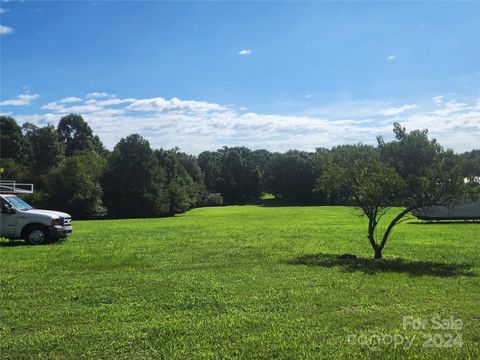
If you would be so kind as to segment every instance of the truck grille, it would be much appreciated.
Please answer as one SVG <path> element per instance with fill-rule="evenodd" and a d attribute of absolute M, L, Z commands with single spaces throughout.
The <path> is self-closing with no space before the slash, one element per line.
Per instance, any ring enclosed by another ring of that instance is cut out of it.
<path fill-rule="evenodd" d="M 64 218 L 63 222 L 63 226 L 71 226 L 71 218 Z"/>

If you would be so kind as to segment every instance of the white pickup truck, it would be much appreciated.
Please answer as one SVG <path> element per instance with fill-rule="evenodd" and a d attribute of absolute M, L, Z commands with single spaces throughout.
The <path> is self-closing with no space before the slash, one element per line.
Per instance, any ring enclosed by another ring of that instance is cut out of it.
<path fill-rule="evenodd" d="M 71 216 L 66 213 L 56 211 L 48 210 L 35 209 L 14 194 L 21 193 L 33 193 L 33 184 L 17 184 L 10 182 L 7 186 L 7 182 L 1 180 L 0 189 L 2 192 L 0 195 L 0 237 L 11 239 L 23 239 L 28 243 L 34 245 L 42 244 L 50 240 L 56 240 L 70 236 L 72 233 Z M 10 190 L 11 194 L 3 193 L 6 190 Z M 25 189 L 26 185 L 30 188 Z"/>

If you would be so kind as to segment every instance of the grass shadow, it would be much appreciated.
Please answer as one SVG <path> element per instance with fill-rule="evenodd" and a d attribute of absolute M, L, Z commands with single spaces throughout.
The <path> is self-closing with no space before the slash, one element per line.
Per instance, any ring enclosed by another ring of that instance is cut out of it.
<path fill-rule="evenodd" d="M 410 225 L 437 225 L 456 224 L 458 225 L 463 224 L 480 224 L 480 220 L 428 220 L 424 221 L 412 221 L 407 223 Z"/>
<path fill-rule="evenodd" d="M 263 199 L 259 201 L 258 205 L 261 207 L 296 207 L 315 206 L 320 206 L 324 205 L 317 202 L 298 202 L 285 200 L 275 199 Z"/>
<path fill-rule="evenodd" d="M 329 268 L 336 267 L 342 268 L 345 272 L 353 272 L 358 271 L 372 275 L 378 273 L 385 272 L 406 273 L 412 276 L 427 276 L 448 277 L 463 276 L 472 277 L 476 276 L 472 269 L 474 268 L 469 264 L 446 263 L 427 261 L 414 261 L 402 259 L 378 259 L 376 260 L 364 258 L 345 259 L 333 254 L 320 254 L 307 254 L 286 262 L 292 265 L 301 265 L 325 267 Z"/>
<path fill-rule="evenodd" d="M 57 245 L 62 243 L 67 239 L 57 239 L 59 240 L 54 239 L 38 245 L 32 245 L 23 240 L 4 240 L 3 237 L 1 241 L 0 239 L 0 248 L 3 247 L 9 247 L 30 246 L 40 246 Z"/>
<path fill-rule="evenodd" d="M 10 247 L 25 246 L 30 245 L 23 240 L 8 240 L 6 241 L 0 241 L 0 247 Z"/>

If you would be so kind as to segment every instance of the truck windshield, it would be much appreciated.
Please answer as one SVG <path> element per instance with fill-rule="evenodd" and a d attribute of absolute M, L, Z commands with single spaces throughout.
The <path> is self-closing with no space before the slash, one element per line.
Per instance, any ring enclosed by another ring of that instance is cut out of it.
<path fill-rule="evenodd" d="M 11 204 L 12 205 L 19 210 L 24 211 L 32 209 L 33 207 L 21 199 L 15 196 L 10 196 L 9 195 L 8 200 Z"/>

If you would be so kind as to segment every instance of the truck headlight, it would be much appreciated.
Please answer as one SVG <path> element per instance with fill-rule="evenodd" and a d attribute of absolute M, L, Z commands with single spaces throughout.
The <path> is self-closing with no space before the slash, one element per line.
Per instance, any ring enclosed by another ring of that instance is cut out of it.
<path fill-rule="evenodd" d="M 58 225 L 62 225 L 62 219 L 60 218 L 56 219 L 52 219 L 52 223 L 50 223 L 54 226 Z"/>

